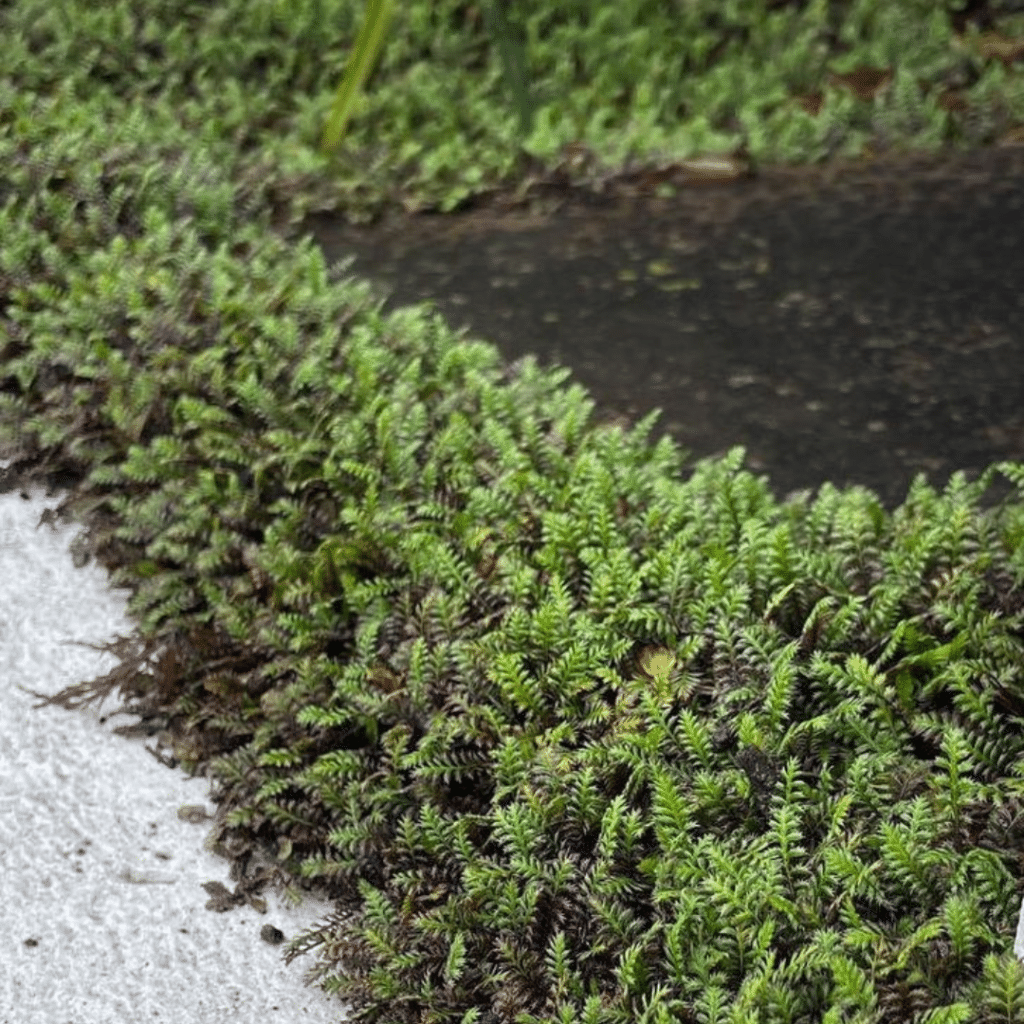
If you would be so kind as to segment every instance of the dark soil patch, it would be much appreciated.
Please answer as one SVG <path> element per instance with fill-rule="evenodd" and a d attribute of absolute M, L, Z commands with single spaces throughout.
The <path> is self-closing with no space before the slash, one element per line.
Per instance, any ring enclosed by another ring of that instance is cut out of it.
<path fill-rule="evenodd" d="M 545 364 L 564 364 L 591 392 L 600 419 L 638 419 L 656 406 L 664 410 L 652 437 L 668 432 L 696 457 L 718 454 L 742 443 L 751 469 L 768 474 L 778 496 L 826 482 L 868 485 L 893 509 L 919 472 L 940 488 L 956 469 L 972 477 L 993 461 L 1024 458 L 1024 296 L 1024 148 L 1005 148 L 956 155 L 895 157 L 851 164 L 768 170 L 729 184 L 685 188 L 674 198 L 656 198 L 651 177 L 603 181 L 602 192 L 549 186 L 532 189 L 524 205 L 496 196 L 461 214 L 409 216 L 362 228 L 323 214 L 304 223 L 331 262 L 355 255 L 350 272 L 378 281 L 389 291 L 388 308 L 432 298 L 449 321 L 495 343 L 509 362 L 532 352 Z M 1010 490 L 991 490 L 988 503 Z"/>

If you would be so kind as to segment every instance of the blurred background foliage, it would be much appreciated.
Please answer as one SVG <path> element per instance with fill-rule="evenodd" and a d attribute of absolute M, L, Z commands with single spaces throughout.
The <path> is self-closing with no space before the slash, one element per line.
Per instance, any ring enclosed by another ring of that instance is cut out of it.
<path fill-rule="evenodd" d="M 975 146 L 1016 140 L 1024 123 L 1024 87 L 1020 76 L 1024 16 L 1010 4 L 923 0 L 631 0 L 602 4 L 565 0 L 523 0 L 513 3 L 454 0 L 401 5 L 380 34 L 376 65 L 362 67 L 363 89 L 353 89 L 338 148 L 324 147 L 326 127 L 368 11 L 367 0 L 322 0 L 206 3 L 157 0 L 95 6 L 26 0 L 0 10 L 1 86 L 30 117 L 116 122 L 129 107 L 172 116 L 196 143 L 213 148 L 307 206 L 342 207 L 352 219 L 364 219 L 385 205 L 451 210 L 471 196 L 547 168 L 561 167 L 580 180 L 631 164 L 677 161 L 704 154 L 740 154 L 752 162 L 802 162 L 887 148 L 930 149 L 945 145 Z"/>

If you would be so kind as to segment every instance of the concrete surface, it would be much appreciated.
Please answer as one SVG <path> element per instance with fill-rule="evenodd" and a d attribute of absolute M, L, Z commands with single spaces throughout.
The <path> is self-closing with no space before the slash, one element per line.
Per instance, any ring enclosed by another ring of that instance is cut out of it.
<path fill-rule="evenodd" d="M 203 804 L 212 812 L 208 782 L 165 767 L 144 749 L 147 741 L 121 738 L 111 730 L 134 719 L 119 715 L 102 725 L 99 719 L 117 706 L 111 699 L 100 710 L 67 711 L 57 707 L 33 708 L 34 698 L 18 686 L 52 695 L 67 685 L 93 678 L 116 664 L 112 656 L 60 641 L 104 642 L 134 632 L 125 612 L 125 591 L 113 591 L 101 566 L 74 567 L 68 547 L 79 527 L 37 526 L 42 510 L 60 503 L 37 489 L 27 501 L 16 492 L 0 496 L 0 1018 L 0 1024 L 314 1024 L 345 1021 L 345 1004 L 302 982 L 311 954 L 284 966 L 280 945 L 270 945 L 260 937 L 263 925 L 273 924 L 289 938 L 326 915 L 327 906 L 310 901 L 290 910 L 268 889 L 265 916 L 246 905 L 220 914 L 206 909 L 205 881 L 219 881 L 232 890 L 227 861 L 203 849 L 208 826 L 178 819 L 180 805 Z"/>

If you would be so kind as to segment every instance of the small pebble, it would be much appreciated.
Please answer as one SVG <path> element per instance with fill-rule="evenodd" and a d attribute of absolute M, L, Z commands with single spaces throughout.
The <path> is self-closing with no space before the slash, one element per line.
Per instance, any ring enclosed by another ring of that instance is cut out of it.
<path fill-rule="evenodd" d="M 181 820 L 194 824 L 198 824 L 210 818 L 211 817 L 204 806 L 200 805 L 181 805 L 177 811 L 177 817 Z"/>

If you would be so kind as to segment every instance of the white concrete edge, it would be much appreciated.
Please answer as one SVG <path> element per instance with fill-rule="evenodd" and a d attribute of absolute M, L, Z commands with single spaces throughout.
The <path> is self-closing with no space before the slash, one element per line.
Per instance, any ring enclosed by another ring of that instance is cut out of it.
<path fill-rule="evenodd" d="M 17 491 L 0 496 L 0 909 L 0 1024 L 225 1024 L 295 1024 L 345 1021 L 345 1004 L 303 983 L 314 953 L 285 966 L 281 950 L 260 938 L 263 925 L 271 924 L 289 937 L 325 918 L 330 906 L 309 900 L 291 909 L 268 889 L 266 915 L 246 905 L 221 914 L 208 910 L 203 882 L 218 881 L 233 891 L 228 862 L 203 849 L 208 828 L 178 818 L 180 805 L 202 804 L 212 812 L 208 781 L 163 766 L 145 749 L 146 741 L 118 737 L 111 729 L 132 719 L 121 716 L 101 725 L 102 709 L 70 712 L 55 706 L 37 708 L 27 689 L 49 694 L 113 668 L 114 657 L 62 641 L 104 642 L 135 631 L 125 612 L 127 592 L 111 589 L 106 571 L 95 564 L 74 568 L 68 546 L 81 527 L 37 527 L 42 511 L 60 503 L 37 488 L 26 501 Z"/>

